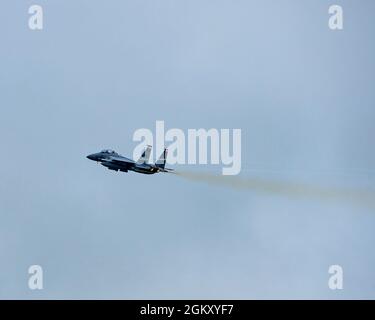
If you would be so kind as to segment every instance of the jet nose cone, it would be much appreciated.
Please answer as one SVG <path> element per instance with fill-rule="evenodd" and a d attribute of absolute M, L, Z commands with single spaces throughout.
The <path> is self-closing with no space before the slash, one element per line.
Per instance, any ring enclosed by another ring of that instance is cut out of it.
<path fill-rule="evenodd" d="M 91 154 L 86 157 L 87 158 L 91 160 L 95 160 L 95 158 L 93 154 Z"/>

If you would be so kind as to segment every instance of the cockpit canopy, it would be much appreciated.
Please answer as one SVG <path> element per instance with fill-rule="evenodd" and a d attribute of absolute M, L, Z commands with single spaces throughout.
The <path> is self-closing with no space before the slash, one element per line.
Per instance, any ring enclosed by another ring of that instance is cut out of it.
<path fill-rule="evenodd" d="M 112 154 L 118 154 L 116 152 L 110 149 L 104 149 L 106 150 L 102 150 L 101 153 Z"/>

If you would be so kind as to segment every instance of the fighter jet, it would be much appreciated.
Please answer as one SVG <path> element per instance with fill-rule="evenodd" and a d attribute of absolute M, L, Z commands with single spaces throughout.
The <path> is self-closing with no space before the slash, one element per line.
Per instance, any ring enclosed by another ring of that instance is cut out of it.
<path fill-rule="evenodd" d="M 100 164 L 106 167 L 110 170 L 125 172 L 132 171 L 144 174 L 153 174 L 161 172 L 170 172 L 174 170 L 172 169 L 165 168 L 166 159 L 168 150 L 165 148 L 162 154 L 155 164 L 148 163 L 151 151 L 151 146 L 147 146 L 138 161 L 133 160 L 125 157 L 119 154 L 112 150 L 102 150 L 101 152 L 88 155 L 87 158 L 94 161 L 100 162 Z"/>

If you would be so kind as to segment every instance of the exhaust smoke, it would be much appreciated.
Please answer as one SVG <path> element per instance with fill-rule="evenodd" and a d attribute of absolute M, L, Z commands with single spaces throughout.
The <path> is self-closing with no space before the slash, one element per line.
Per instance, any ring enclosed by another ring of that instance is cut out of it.
<path fill-rule="evenodd" d="M 359 205 L 363 205 L 375 209 L 375 191 L 367 189 L 362 189 L 334 187 L 326 186 L 328 187 L 305 183 L 296 183 L 271 179 L 265 179 L 254 177 L 226 176 L 207 173 L 180 171 L 173 172 L 178 176 L 192 181 L 208 183 L 213 185 L 224 186 L 243 191 L 250 190 L 258 193 L 279 195 L 291 198 L 304 199 L 310 199 L 324 201 L 329 201 L 350 202 Z"/>

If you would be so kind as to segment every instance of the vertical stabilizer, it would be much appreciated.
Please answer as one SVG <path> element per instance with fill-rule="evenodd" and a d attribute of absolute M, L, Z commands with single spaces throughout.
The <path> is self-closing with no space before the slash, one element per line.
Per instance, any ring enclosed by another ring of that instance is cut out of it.
<path fill-rule="evenodd" d="M 163 152 L 160 157 L 155 164 L 157 167 L 162 168 L 164 169 L 167 157 L 168 150 L 165 148 Z"/>
<path fill-rule="evenodd" d="M 139 164 L 148 163 L 151 151 L 152 146 L 148 145 L 147 146 L 143 152 L 141 156 L 137 162 Z"/>

